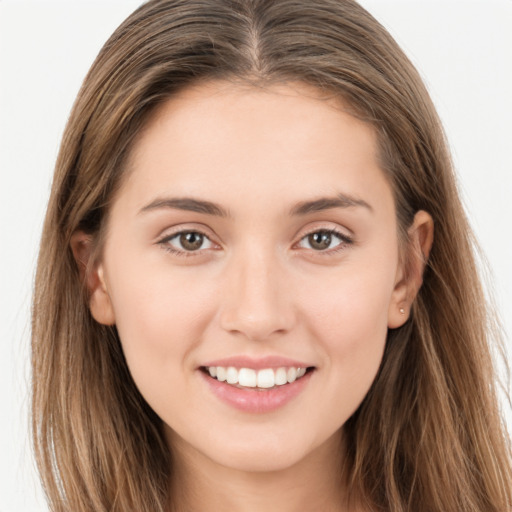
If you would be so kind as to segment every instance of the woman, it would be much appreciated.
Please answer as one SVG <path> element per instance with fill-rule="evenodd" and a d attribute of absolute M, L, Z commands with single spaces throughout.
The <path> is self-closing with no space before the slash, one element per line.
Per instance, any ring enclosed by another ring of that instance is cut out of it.
<path fill-rule="evenodd" d="M 474 263 L 471 235 L 459 200 L 440 123 L 417 72 L 383 28 L 354 1 L 315 2 L 150 1 L 134 13 L 106 43 L 85 81 L 64 134 L 44 230 L 36 282 L 33 325 L 34 437 L 41 472 L 53 510 L 269 510 L 502 511 L 512 508 L 510 452 L 496 402 L 490 345 L 495 331 L 487 314 Z"/>

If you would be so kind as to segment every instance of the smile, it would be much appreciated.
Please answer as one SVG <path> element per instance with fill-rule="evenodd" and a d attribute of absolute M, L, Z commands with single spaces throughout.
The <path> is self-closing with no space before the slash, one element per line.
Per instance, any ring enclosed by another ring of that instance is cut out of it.
<path fill-rule="evenodd" d="M 252 358 L 241 355 L 208 362 L 197 368 L 202 379 L 211 393 L 227 405 L 246 413 L 259 414 L 272 412 L 282 408 L 288 403 L 296 400 L 305 392 L 318 368 L 302 361 L 274 355 L 257 358 Z"/>
<path fill-rule="evenodd" d="M 309 369 L 300 367 L 286 367 L 257 369 L 242 367 L 243 368 L 216 366 L 204 367 L 204 369 L 213 378 L 220 382 L 224 382 L 239 388 L 255 388 L 261 390 L 266 390 L 290 384 L 303 377 Z"/>

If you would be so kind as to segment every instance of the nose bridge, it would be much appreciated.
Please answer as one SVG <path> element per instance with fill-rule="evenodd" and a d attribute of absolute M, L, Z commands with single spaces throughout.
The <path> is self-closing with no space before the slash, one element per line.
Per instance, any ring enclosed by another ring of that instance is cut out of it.
<path fill-rule="evenodd" d="M 263 340 L 275 333 L 289 330 L 293 321 L 293 309 L 288 288 L 285 284 L 284 271 L 276 251 L 267 244 L 248 244 L 233 256 L 227 268 L 226 288 L 223 292 L 223 307 L 221 320 L 223 328 L 228 331 L 241 333 L 251 340 Z"/>

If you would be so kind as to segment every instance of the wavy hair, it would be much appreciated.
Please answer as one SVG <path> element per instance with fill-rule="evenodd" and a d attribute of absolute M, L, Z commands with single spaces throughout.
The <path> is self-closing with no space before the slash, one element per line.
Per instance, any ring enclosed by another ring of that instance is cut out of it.
<path fill-rule="evenodd" d="M 497 401 L 494 349 L 500 346 L 500 333 L 491 309 L 487 307 L 475 262 L 475 243 L 459 198 L 443 128 L 417 71 L 385 29 L 354 0 L 150 0 L 133 13 L 113 34 L 97 57 L 80 90 L 64 132 L 43 231 L 36 276 L 32 319 L 33 437 L 39 470 L 52 512 L 164 512 L 173 497 L 168 495 L 172 476 L 172 453 L 164 441 L 161 422 L 139 393 L 129 373 L 115 328 L 97 324 L 89 312 L 87 295 L 70 247 L 71 235 L 81 229 L 93 236 L 99 251 L 111 199 L 122 180 L 125 163 L 135 139 L 154 110 L 181 89 L 206 80 L 233 80 L 263 86 L 297 80 L 338 96 L 359 117 L 372 125 L 378 136 L 381 166 L 393 188 L 400 233 L 404 237 L 416 211 L 427 210 L 435 223 L 435 240 L 410 320 L 400 328 L 389 331 L 384 357 L 376 379 L 360 407 L 344 426 L 348 449 L 344 467 L 353 494 L 361 497 L 370 510 L 392 512 L 502 512 L 512 509 L 512 475 L 510 446 Z"/>

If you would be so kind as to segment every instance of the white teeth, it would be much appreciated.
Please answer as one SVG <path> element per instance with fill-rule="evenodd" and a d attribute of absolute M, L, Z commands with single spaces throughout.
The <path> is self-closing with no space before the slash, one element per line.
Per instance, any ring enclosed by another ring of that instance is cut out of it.
<path fill-rule="evenodd" d="M 257 375 L 255 370 L 247 368 L 240 368 L 238 376 L 238 381 L 239 385 L 246 387 L 256 387 L 257 383 Z"/>
<path fill-rule="evenodd" d="M 218 366 L 216 367 L 208 367 L 206 368 L 212 378 L 216 378 L 221 382 L 226 382 L 232 385 L 238 385 L 242 387 L 267 389 L 293 382 L 306 374 L 306 368 L 287 367 L 282 367 L 275 369 L 270 368 L 258 370 L 259 371 L 249 368 L 224 367 Z"/>
<path fill-rule="evenodd" d="M 275 377 L 273 369 L 265 369 L 258 371 L 257 378 L 257 386 L 260 388 L 269 388 L 274 387 L 275 383 Z"/>
<path fill-rule="evenodd" d="M 238 382 L 238 371 L 236 368 L 232 367 L 228 367 L 227 369 L 226 376 L 226 382 L 229 384 L 237 384 Z"/>
<path fill-rule="evenodd" d="M 216 368 L 217 372 L 217 380 L 221 381 L 222 382 L 226 380 L 226 369 L 223 367 L 218 367 Z"/>
<path fill-rule="evenodd" d="M 287 375 L 286 368 L 278 368 L 275 373 L 275 384 L 278 385 L 282 385 L 287 383 Z"/>
<path fill-rule="evenodd" d="M 297 377 L 297 369 L 292 367 L 289 367 L 287 371 L 287 379 L 289 383 L 291 383 L 295 381 Z"/>

